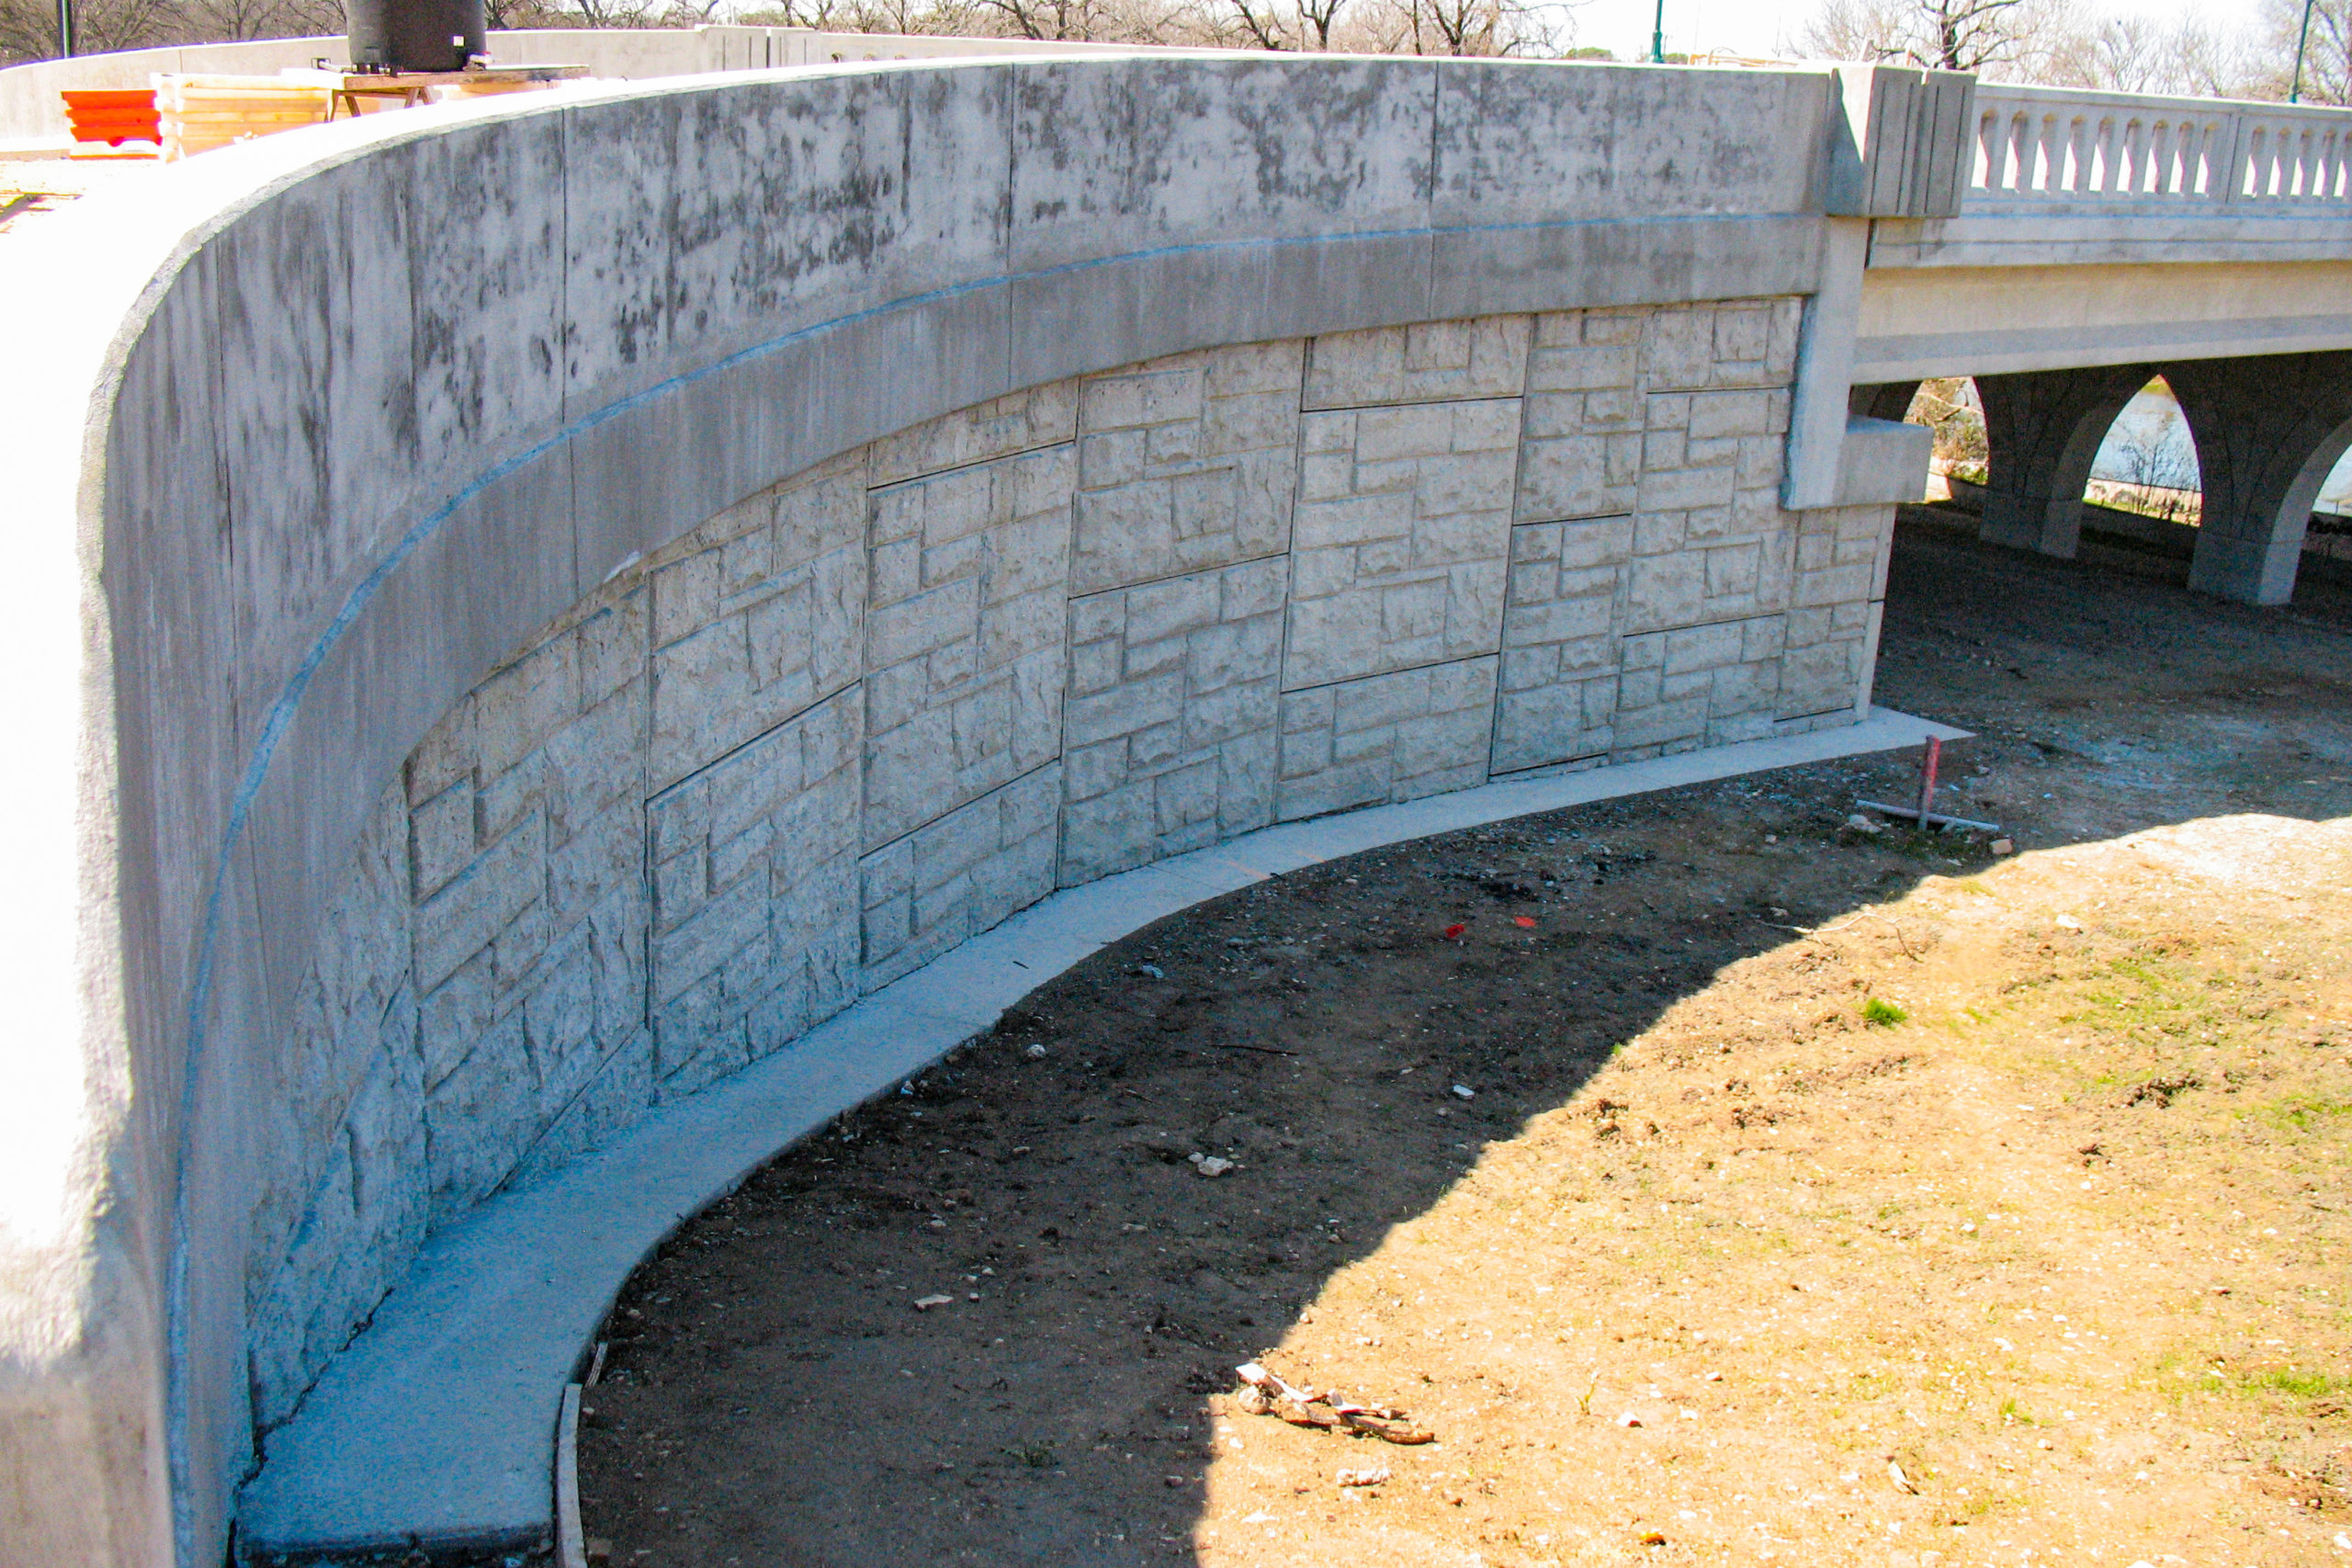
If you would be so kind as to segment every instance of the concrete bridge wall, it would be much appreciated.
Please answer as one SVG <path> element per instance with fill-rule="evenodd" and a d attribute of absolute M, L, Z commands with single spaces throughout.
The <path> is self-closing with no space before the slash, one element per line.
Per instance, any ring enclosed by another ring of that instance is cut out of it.
<path fill-rule="evenodd" d="M 20 297 L 73 302 L 29 323 L 4 419 L 23 506 L 25 613 L 4 628 L 22 677 L 8 971 L 27 1052 L 6 1270 L 6 1562 L 214 1563 L 254 1444 L 435 1222 L 715 1075 L 1044 889 L 1266 819 L 1477 781 L 1492 771 L 1709 741 L 1849 711 L 1864 693 L 1886 506 L 1925 454 L 1900 430 L 1813 444 L 1831 511 L 1786 513 L 1773 493 L 1821 347 L 1828 169 L 1851 139 L 1836 76 L 1226 56 L 796 72 L 423 111 L 227 150 L 47 224 L 8 260 Z"/>

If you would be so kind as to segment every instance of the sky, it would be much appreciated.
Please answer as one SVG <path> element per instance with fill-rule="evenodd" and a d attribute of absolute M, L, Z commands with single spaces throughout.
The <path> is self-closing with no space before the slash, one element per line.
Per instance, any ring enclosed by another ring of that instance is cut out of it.
<path fill-rule="evenodd" d="M 1665 0 L 1666 51 L 1699 54 L 1720 49 L 1750 56 L 1772 56 L 1782 35 L 1792 33 L 1815 7 L 1815 0 Z M 1620 60 L 1647 55 L 1654 22 L 1655 0 L 1588 0 L 1574 8 L 1576 44 L 1609 48 Z M 2244 17 L 2252 7 L 2250 0 L 2111 0 L 2109 10 L 2135 10 L 2167 22 L 2190 15 L 2216 28 Z"/>

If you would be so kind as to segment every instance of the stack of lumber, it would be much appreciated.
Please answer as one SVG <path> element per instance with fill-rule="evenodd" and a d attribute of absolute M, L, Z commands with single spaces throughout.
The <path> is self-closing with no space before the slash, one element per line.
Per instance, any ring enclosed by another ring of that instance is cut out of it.
<path fill-rule="evenodd" d="M 261 136 L 326 121 L 330 117 L 332 77 L 165 74 L 156 78 L 164 158 L 177 159 Z"/>

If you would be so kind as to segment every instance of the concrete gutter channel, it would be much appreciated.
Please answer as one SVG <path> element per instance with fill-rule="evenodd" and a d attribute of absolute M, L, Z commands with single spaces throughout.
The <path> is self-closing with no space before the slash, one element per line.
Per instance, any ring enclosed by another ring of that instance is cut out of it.
<path fill-rule="evenodd" d="M 1455 793 L 1287 824 L 1056 894 L 853 1007 L 784 1052 L 652 1116 L 618 1141 L 535 1188 L 499 1195 L 433 1239 L 366 1330 L 330 1366 L 292 1421 L 266 1439 L 266 1464 L 242 1494 L 239 1559 L 274 1568 L 413 1559 L 454 1568 L 516 1562 L 557 1545 L 560 1499 L 576 1508 L 576 1385 L 597 1332 L 627 1277 L 677 1227 L 801 1137 L 989 1030 L 1023 995 L 1110 943 L 1162 917 L 1273 876 L 1364 851 L 1521 816 L 1748 773 L 1968 737 L 1970 732 L 1882 708 L 1854 726 L 1577 772 L 1513 778 Z"/>

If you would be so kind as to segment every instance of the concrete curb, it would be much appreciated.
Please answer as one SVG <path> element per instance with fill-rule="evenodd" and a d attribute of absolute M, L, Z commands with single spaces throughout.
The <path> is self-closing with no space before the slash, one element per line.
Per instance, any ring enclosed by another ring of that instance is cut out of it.
<path fill-rule="evenodd" d="M 838 1015 L 786 1050 L 701 1093 L 664 1108 L 620 1139 L 532 1189 L 499 1195 L 432 1240 L 364 1332 L 334 1360 L 294 1419 L 267 1439 L 266 1465 L 243 1494 L 240 1556 L 247 1562 L 316 1562 L 394 1549 L 419 1551 L 436 1562 L 487 1562 L 552 1545 L 561 1409 L 584 1352 L 626 1277 L 673 1229 L 798 1138 L 991 1027 L 1007 1006 L 1108 943 L 1191 905 L 1292 870 L 1408 840 L 1586 803 L 1969 735 L 1964 730 L 1876 708 L 1860 724 L 1610 767 L 1509 778 L 1456 793 L 1283 825 L 1054 895 Z"/>

